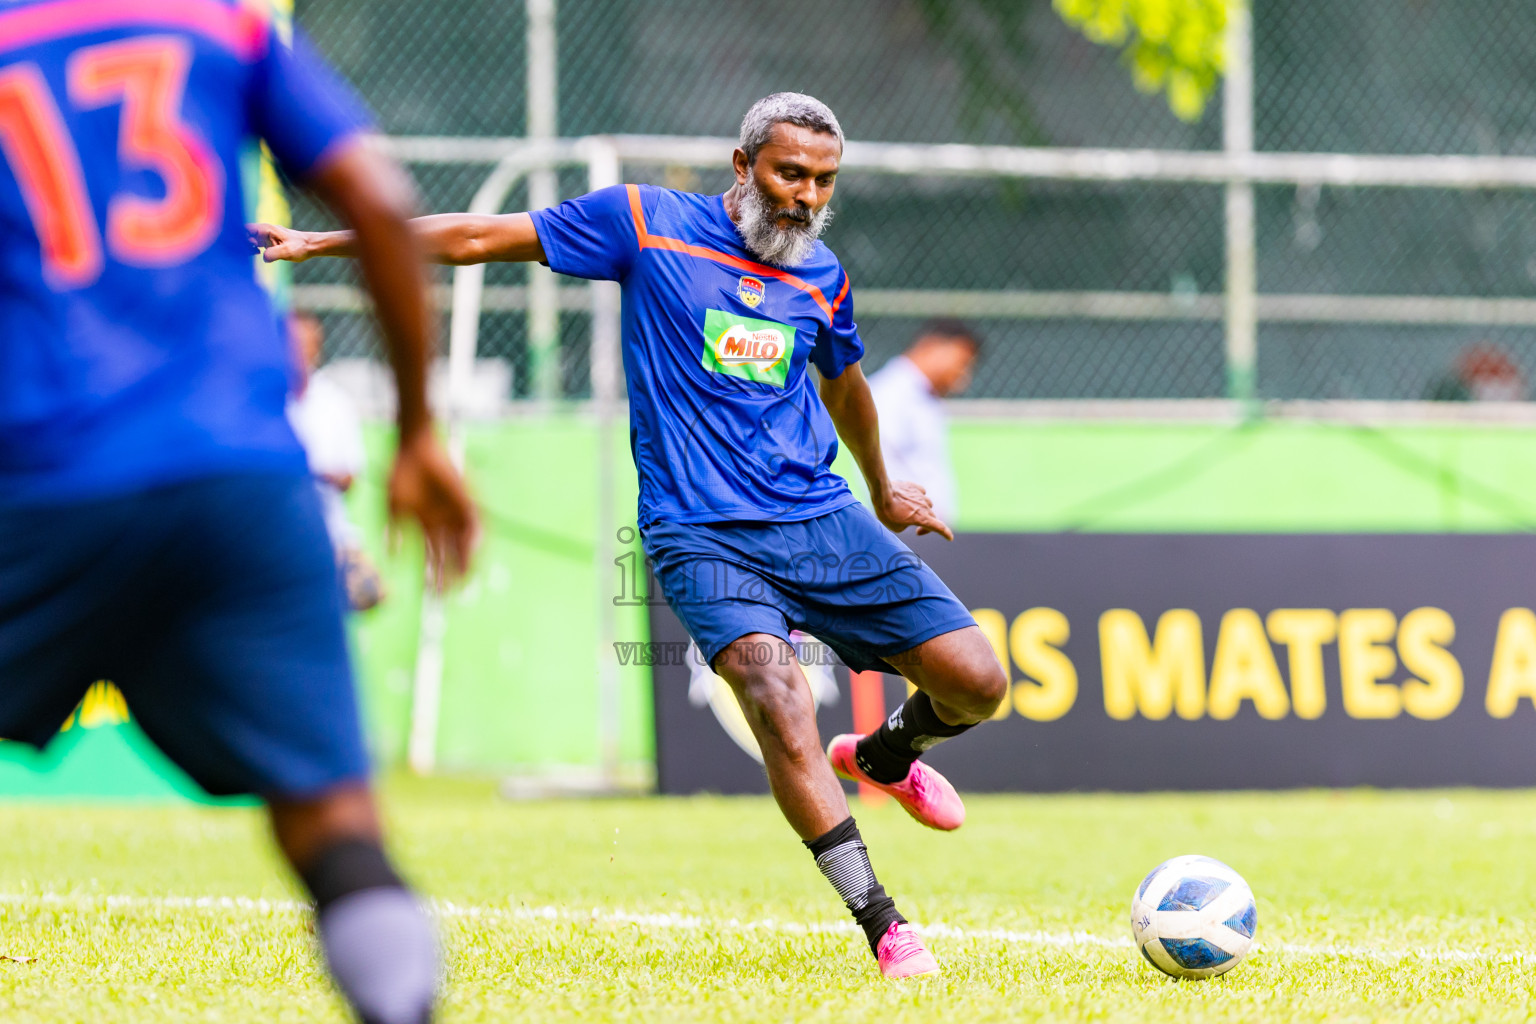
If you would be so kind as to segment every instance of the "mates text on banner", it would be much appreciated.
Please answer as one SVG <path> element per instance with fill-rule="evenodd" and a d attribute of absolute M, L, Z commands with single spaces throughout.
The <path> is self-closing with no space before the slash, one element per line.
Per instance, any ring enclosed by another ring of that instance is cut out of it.
<path fill-rule="evenodd" d="M 995 720 L 933 750 L 927 757 L 963 791 L 1170 790 L 1370 785 L 1388 787 L 1536 785 L 1536 539 L 1515 535 L 1240 535 L 962 534 L 952 543 L 927 537 L 909 541 L 972 611 L 1010 675 L 1010 695 Z M 647 645 L 621 645 L 615 656 L 653 663 L 659 789 L 664 793 L 768 791 L 735 703 L 686 657 L 687 635 L 653 586 L 648 599 L 653 636 Z M 823 740 L 853 725 L 849 672 L 808 641 L 797 647 L 818 698 Z M 888 711 L 905 698 L 906 684 L 897 676 L 859 678 L 866 729 L 872 700 Z"/>

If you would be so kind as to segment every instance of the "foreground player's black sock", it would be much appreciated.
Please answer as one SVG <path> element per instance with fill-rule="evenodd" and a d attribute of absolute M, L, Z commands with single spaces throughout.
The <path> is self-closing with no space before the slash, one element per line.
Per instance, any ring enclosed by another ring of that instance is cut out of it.
<path fill-rule="evenodd" d="M 855 820 L 851 816 L 821 836 L 804 843 L 814 856 L 818 867 L 837 891 L 865 933 L 872 952 L 893 922 L 907 923 L 875 876 Z"/>
<path fill-rule="evenodd" d="M 364 1024 L 429 1024 L 438 973 L 438 956 L 432 927 L 420 903 L 399 878 L 376 842 L 348 840 L 330 846 L 302 876 L 317 904 L 317 928 L 331 973 Z"/>
<path fill-rule="evenodd" d="M 878 783 L 896 783 L 906 778 L 913 762 L 929 749 L 941 742 L 959 735 L 970 729 L 973 725 L 949 725 L 939 718 L 928 695 L 918 690 L 876 730 L 857 743 L 855 750 L 858 767 Z"/>

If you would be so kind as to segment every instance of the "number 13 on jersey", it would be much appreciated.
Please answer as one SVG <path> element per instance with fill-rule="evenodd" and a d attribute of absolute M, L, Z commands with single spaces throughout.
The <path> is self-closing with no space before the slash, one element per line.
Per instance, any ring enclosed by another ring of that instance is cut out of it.
<path fill-rule="evenodd" d="M 149 170 L 163 181 L 166 195 L 157 199 L 126 193 L 110 197 L 105 245 L 110 258 L 138 267 L 165 267 L 185 262 L 206 250 L 218 234 L 222 219 L 225 184 L 223 166 L 205 143 L 180 117 L 192 56 L 192 45 L 177 36 L 152 36 L 112 42 L 75 51 L 66 68 L 70 104 L 81 112 L 120 103 L 122 110 L 118 158 L 125 169 Z M 12 169 L 40 242 L 44 276 L 55 289 L 83 288 L 98 279 L 104 262 L 103 240 L 90 199 L 80 157 L 60 109 L 38 65 L 28 62 L 0 68 L 0 152 Z"/>

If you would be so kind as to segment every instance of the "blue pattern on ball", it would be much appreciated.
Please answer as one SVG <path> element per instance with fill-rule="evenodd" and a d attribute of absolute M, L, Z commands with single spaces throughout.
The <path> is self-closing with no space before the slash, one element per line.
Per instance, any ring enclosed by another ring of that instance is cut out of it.
<path fill-rule="evenodd" d="M 1190 911 L 1202 909 L 1230 886 L 1230 882 L 1223 879 L 1195 876 L 1191 876 L 1182 879 L 1162 900 L 1157 908 L 1161 911 Z"/>
<path fill-rule="evenodd" d="M 1253 937 L 1256 926 L 1256 907 L 1250 902 L 1241 913 L 1235 915 L 1224 922 L 1225 926 L 1248 938 Z"/>
<path fill-rule="evenodd" d="M 1196 970 L 1218 966 L 1232 959 L 1233 954 L 1217 947 L 1204 939 L 1196 938 L 1175 940 L 1165 938 L 1159 940 L 1171 958 L 1182 967 L 1189 970 Z"/>

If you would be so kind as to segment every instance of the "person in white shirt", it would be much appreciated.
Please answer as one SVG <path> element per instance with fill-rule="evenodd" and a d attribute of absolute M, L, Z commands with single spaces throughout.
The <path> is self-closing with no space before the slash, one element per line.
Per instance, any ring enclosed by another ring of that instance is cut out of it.
<path fill-rule="evenodd" d="M 349 601 L 354 610 L 365 610 L 378 604 L 384 597 L 379 573 L 363 551 L 361 533 L 349 518 L 344 497 L 364 468 L 366 459 L 360 418 L 350 395 L 318 368 L 325 338 L 323 324 L 311 313 L 295 313 L 290 319 L 290 334 L 299 377 L 287 405 L 287 417 L 305 450 L 311 472 L 320 494 L 326 525 L 342 571 Z"/>
<path fill-rule="evenodd" d="M 968 387 L 981 344 L 975 332 L 959 320 L 936 320 L 925 324 L 905 353 L 892 359 L 868 379 L 877 408 L 882 452 L 891 478 L 914 481 L 925 488 L 939 518 L 954 523 L 958 514 L 958 495 L 948 448 L 947 417 L 941 399 L 962 393 Z"/>

